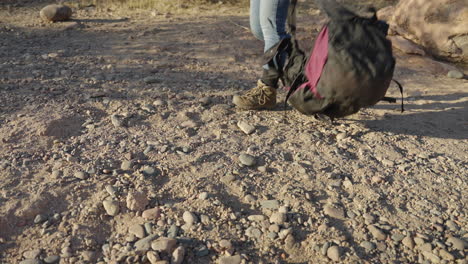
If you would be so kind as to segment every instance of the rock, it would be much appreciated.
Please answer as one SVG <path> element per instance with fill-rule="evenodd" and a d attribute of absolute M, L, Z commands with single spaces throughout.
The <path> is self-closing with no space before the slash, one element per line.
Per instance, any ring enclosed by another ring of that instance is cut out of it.
<path fill-rule="evenodd" d="M 149 177 L 154 176 L 158 173 L 157 172 L 155 168 L 150 166 L 144 166 L 142 170 L 143 174 Z"/>
<path fill-rule="evenodd" d="M 45 258 L 44 257 L 44 262 L 48 264 L 52 264 L 59 263 L 60 259 L 60 256 L 56 255 L 51 255 L 53 256 L 49 256 Z"/>
<path fill-rule="evenodd" d="M 374 250 L 376 247 L 377 246 L 373 243 L 369 241 L 364 241 L 360 243 L 360 246 L 364 248 L 367 252 Z"/>
<path fill-rule="evenodd" d="M 153 209 L 148 209 L 144 211 L 143 210 L 142 217 L 146 220 L 158 220 L 160 216 L 160 211 L 162 211 L 158 208 L 151 208 Z"/>
<path fill-rule="evenodd" d="M 404 235 L 399 233 L 396 233 L 392 235 L 391 238 L 393 241 L 398 242 L 402 241 L 405 237 Z"/>
<path fill-rule="evenodd" d="M 146 254 L 147 259 L 148 259 L 151 264 L 156 264 L 160 259 L 160 258 L 157 252 L 152 251 L 148 251 Z"/>
<path fill-rule="evenodd" d="M 338 246 L 335 245 L 330 247 L 327 250 L 327 257 L 333 261 L 340 261 L 341 255 L 340 251 Z"/>
<path fill-rule="evenodd" d="M 184 222 L 190 226 L 194 225 L 192 224 L 198 223 L 198 219 L 196 215 L 193 213 L 189 211 L 185 211 L 183 215 L 183 218 Z"/>
<path fill-rule="evenodd" d="M 225 256 L 220 258 L 219 260 L 219 264 L 240 264 L 242 260 L 241 256 L 239 255 L 235 255 L 233 256 Z"/>
<path fill-rule="evenodd" d="M 432 263 L 440 263 L 440 258 L 436 255 L 431 252 L 429 252 L 423 251 L 422 254 L 424 257 Z"/>
<path fill-rule="evenodd" d="M 165 237 L 161 237 L 151 243 L 151 248 L 156 251 L 160 252 L 164 252 L 168 254 L 171 254 L 173 251 L 177 243 L 178 242 L 174 239 Z"/>
<path fill-rule="evenodd" d="M 110 117 L 112 125 L 114 125 L 115 128 L 118 128 L 123 127 L 123 121 L 121 117 L 115 114 L 111 115 Z"/>
<path fill-rule="evenodd" d="M 157 83 L 160 82 L 160 78 L 159 78 L 155 76 L 150 76 L 146 77 L 142 80 L 147 84 Z"/>
<path fill-rule="evenodd" d="M 41 261 L 37 259 L 26 259 L 24 260 L 19 262 L 19 264 L 41 264 Z"/>
<path fill-rule="evenodd" d="M 373 225 L 369 225 L 368 228 L 369 232 L 378 240 L 385 240 L 387 236 L 384 232 L 375 226 Z"/>
<path fill-rule="evenodd" d="M 335 218 L 343 220 L 345 220 L 345 214 L 343 208 L 329 204 L 328 204 L 324 206 L 324 213 L 329 216 Z"/>
<path fill-rule="evenodd" d="M 131 161 L 123 161 L 121 165 L 121 169 L 125 171 L 131 170 L 133 166 L 133 162 Z"/>
<path fill-rule="evenodd" d="M 74 177 L 79 179 L 84 180 L 88 178 L 88 174 L 86 172 L 82 171 L 77 171 L 79 172 L 75 172 Z"/>
<path fill-rule="evenodd" d="M 149 202 L 145 193 L 139 192 L 130 191 L 127 196 L 126 202 L 127 206 L 127 208 L 133 211 L 143 211 L 148 204 Z"/>
<path fill-rule="evenodd" d="M 173 252 L 171 258 L 171 264 L 181 264 L 183 261 L 185 254 L 185 250 L 183 246 L 178 246 Z"/>
<path fill-rule="evenodd" d="M 110 196 L 115 197 L 116 197 L 116 192 L 117 192 L 115 187 L 111 185 L 107 185 L 106 184 L 105 189 L 108 193 Z"/>
<path fill-rule="evenodd" d="M 134 224 L 129 227 L 129 233 L 134 235 L 138 238 L 140 238 L 140 239 L 145 237 L 145 231 L 143 226 L 139 224 Z"/>
<path fill-rule="evenodd" d="M 279 204 L 278 200 L 263 200 L 265 201 L 261 201 L 260 204 L 262 209 L 268 209 L 275 210 L 279 208 Z"/>
<path fill-rule="evenodd" d="M 134 245 L 136 253 L 137 252 L 145 252 L 149 250 L 151 246 L 151 242 L 157 238 L 159 236 L 155 234 L 154 234 L 146 237 L 137 241 Z"/>
<path fill-rule="evenodd" d="M 414 43 L 400 36 L 389 36 L 388 38 L 392 41 L 392 45 L 405 53 L 410 54 L 414 54 L 424 56 L 425 52 L 421 47 Z"/>
<path fill-rule="evenodd" d="M 47 216 L 46 216 L 42 214 L 38 214 L 34 219 L 34 222 L 35 224 L 39 224 L 45 222 L 47 220 Z"/>
<path fill-rule="evenodd" d="M 259 222 L 263 221 L 267 218 L 263 215 L 251 215 L 246 218 L 250 221 L 257 222 Z"/>
<path fill-rule="evenodd" d="M 205 245 L 202 245 L 196 248 L 195 249 L 195 255 L 199 257 L 201 257 L 205 256 L 209 254 L 209 250 L 208 249 Z"/>
<path fill-rule="evenodd" d="M 88 263 L 95 263 L 96 256 L 96 252 L 87 250 L 81 253 L 81 256 L 84 261 Z"/>
<path fill-rule="evenodd" d="M 419 250 L 428 252 L 432 252 L 432 245 L 429 243 L 424 243 L 423 245 L 419 246 Z"/>
<path fill-rule="evenodd" d="M 385 179 L 383 177 L 379 176 L 374 176 L 371 178 L 371 182 L 377 184 L 379 184 L 385 181 Z"/>
<path fill-rule="evenodd" d="M 419 246 L 425 243 L 425 240 L 423 238 L 416 236 L 414 239 L 415 244 Z"/>
<path fill-rule="evenodd" d="M 256 163 L 255 157 L 251 155 L 247 154 L 244 153 L 239 156 L 239 159 L 240 163 L 246 166 L 248 166 L 250 167 L 255 165 Z"/>
<path fill-rule="evenodd" d="M 112 216 L 116 216 L 119 212 L 120 211 L 119 204 L 117 201 L 106 200 L 102 202 L 105 210 L 108 215 Z"/>
<path fill-rule="evenodd" d="M 257 238 L 257 239 L 261 237 L 262 233 L 260 229 L 250 226 L 252 227 L 247 228 L 245 233 L 246 235 L 247 236 L 253 238 Z"/>
<path fill-rule="evenodd" d="M 71 18 L 72 12 L 71 8 L 67 6 L 63 5 L 51 4 L 53 5 L 48 5 L 43 8 L 40 12 L 40 16 L 43 20 L 51 22 L 64 21 L 68 20 Z"/>
<path fill-rule="evenodd" d="M 239 121 L 237 124 L 237 125 L 245 134 L 249 135 L 253 133 L 255 131 L 255 127 L 251 125 L 246 122 L 242 121 Z"/>
<path fill-rule="evenodd" d="M 453 248 L 458 249 L 456 250 L 464 251 L 466 247 L 466 242 L 461 239 L 454 237 L 450 237 L 447 239 L 447 243 L 451 244 Z"/>
<path fill-rule="evenodd" d="M 167 237 L 172 238 L 173 238 L 177 237 L 179 229 L 176 225 L 170 225 L 172 226 L 168 229 L 167 233 Z"/>
<path fill-rule="evenodd" d="M 423 46 L 426 51 L 436 56 L 442 56 L 448 59 L 456 61 L 468 61 L 468 38 L 465 37 L 468 33 L 468 5 L 466 5 L 466 0 L 400 0 L 396 6 L 392 21 L 390 22 L 392 29 L 400 35 L 417 43 Z"/>
<path fill-rule="evenodd" d="M 203 192 L 199 194 L 198 198 L 201 200 L 206 200 L 208 197 L 208 192 Z"/>
<path fill-rule="evenodd" d="M 444 249 L 440 249 L 439 252 L 440 257 L 441 257 L 446 260 L 451 261 L 455 260 L 455 257 L 450 253 L 446 250 Z"/>
<path fill-rule="evenodd" d="M 23 257 L 26 259 L 35 259 L 40 255 L 41 251 L 42 250 L 37 249 L 35 250 L 30 250 L 26 251 L 23 253 Z"/>
<path fill-rule="evenodd" d="M 449 71 L 447 75 L 449 78 L 462 79 L 464 78 L 464 74 L 461 72 L 456 70 L 452 70 L 450 71 Z"/>
<path fill-rule="evenodd" d="M 415 246 L 415 243 L 413 239 L 409 236 L 405 237 L 402 241 L 402 244 L 408 248 L 412 250 Z"/>
<path fill-rule="evenodd" d="M 223 250 L 228 250 L 228 251 L 232 249 L 233 247 L 231 241 L 224 239 L 219 242 L 220 249 L 221 248 Z"/>
<path fill-rule="evenodd" d="M 200 99 L 199 102 L 202 106 L 209 106 L 207 105 L 211 104 L 211 98 L 209 97 L 204 97 Z"/>
<path fill-rule="evenodd" d="M 347 133 L 343 132 L 344 133 L 340 133 L 336 135 L 336 139 L 339 141 L 345 139 L 347 137 Z"/>
<path fill-rule="evenodd" d="M 270 223 L 279 224 L 279 225 L 283 224 L 286 220 L 286 214 L 284 213 L 279 212 L 275 212 L 271 215 L 270 219 Z"/>
<path fill-rule="evenodd" d="M 382 8 L 377 11 L 377 16 L 379 20 L 388 21 L 390 21 L 393 15 L 395 8 L 394 6 L 389 6 Z"/>

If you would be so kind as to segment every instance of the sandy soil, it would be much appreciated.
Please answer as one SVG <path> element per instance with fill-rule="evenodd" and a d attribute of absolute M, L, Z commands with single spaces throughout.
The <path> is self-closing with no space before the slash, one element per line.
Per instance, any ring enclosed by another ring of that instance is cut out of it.
<path fill-rule="evenodd" d="M 232 95 L 253 88 L 259 73 L 261 45 L 249 32 L 246 10 L 219 5 L 217 9 L 202 7 L 190 14 L 174 15 L 152 11 L 130 12 L 98 11 L 92 7 L 75 10 L 74 21 L 47 25 L 38 19 L 39 5 L 30 4 L 8 8 L 0 6 L 0 263 L 208 263 L 444 263 L 467 263 L 468 83 L 466 79 L 451 79 L 446 76 L 449 67 L 425 57 L 406 55 L 396 51 L 397 65 L 395 76 L 405 87 L 405 112 L 401 114 L 399 104 L 382 103 L 332 124 L 308 117 L 280 104 L 272 111 L 237 111 L 231 103 Z M 320 27 L 321 16 L 301 15 L 299 36 L 306 47 Z M 240 120 L 254 127 L 255 131 L 248 135 L 237 126 Z M 249 154 L 255 164 L 248 166 L 239 161 L 241 154 Z M 391 86 L 388 95 L 399 97 L 398 88 Z M 279 101 L 284 100 L 285 92 L 281 90 Z"/>

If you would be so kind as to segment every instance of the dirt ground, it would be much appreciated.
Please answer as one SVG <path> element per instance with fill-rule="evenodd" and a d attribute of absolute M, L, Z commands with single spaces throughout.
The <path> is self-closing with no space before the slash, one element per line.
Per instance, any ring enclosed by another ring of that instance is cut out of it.
<path fill-rule="evenodd" d="M 425 57 L 402 54 L 396 49 L 397 65 L 395 76 L 405 87 L 405 112 L 401 113 L 399 104 L 382 103 L 332 124 L 302 115 L 289 107 L 282 106 L 286 91 L 280 90 L 278 107 L 271 111 L 237 111 L 231 103 L 232 95 L 252 88 L 259 75 L 262 44 L 249 33 L 247 10 L 223 5 L 203 7 L 178 15 L 155 10 L 123 12 L 86 7 L 74 10 L 74 21 L 50 24 L 41 22 L 38 15 L 42 3 L 13 6 L 0 5 L 0 263 L 355 263 L 467 263 L 468 80 L 447 78 L 450 67 Z M 321 26 L 322 17 L 311 9 L 299 16 L 299 33 L 303 46 L 307 47 Z M 237 126 L 241 120 L 256 128 L 248 135 Z M 398 87 L 391 86 L 387 95 L 399 97 Z"/>

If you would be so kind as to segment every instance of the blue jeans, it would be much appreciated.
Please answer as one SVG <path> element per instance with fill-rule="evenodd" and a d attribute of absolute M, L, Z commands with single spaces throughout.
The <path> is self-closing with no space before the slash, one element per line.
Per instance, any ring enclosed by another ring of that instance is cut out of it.
<path fill-rule="evenodd" d="M 252 32 L 255 37 L 264 42 L 264 51 L 266 51 L 275 45 L 282 39 L 289 37 L 286 31 L 286 22 L 289 4 L 289 0 L 250 0 L 250 27 Z M 284 60 L 275 63 L 277 67 L 282 67 Z M 263 65 L 264 69 L 269 69 L 268 65 Z"/>

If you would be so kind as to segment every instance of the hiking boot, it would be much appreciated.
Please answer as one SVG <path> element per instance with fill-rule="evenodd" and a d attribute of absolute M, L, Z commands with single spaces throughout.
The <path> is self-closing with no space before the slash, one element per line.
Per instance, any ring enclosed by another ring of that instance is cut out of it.
<path fill-rule="evenodd" d="M 251 110 L 270 109 L 274 108 L 276 104 L 276 90 L 274 87 L 268 86 L 259 79 L 256 87 L 250 90 L 243 95 L 235 95 L 233 98 L 233 102 L 238 108 L 246 110 Z"/>

